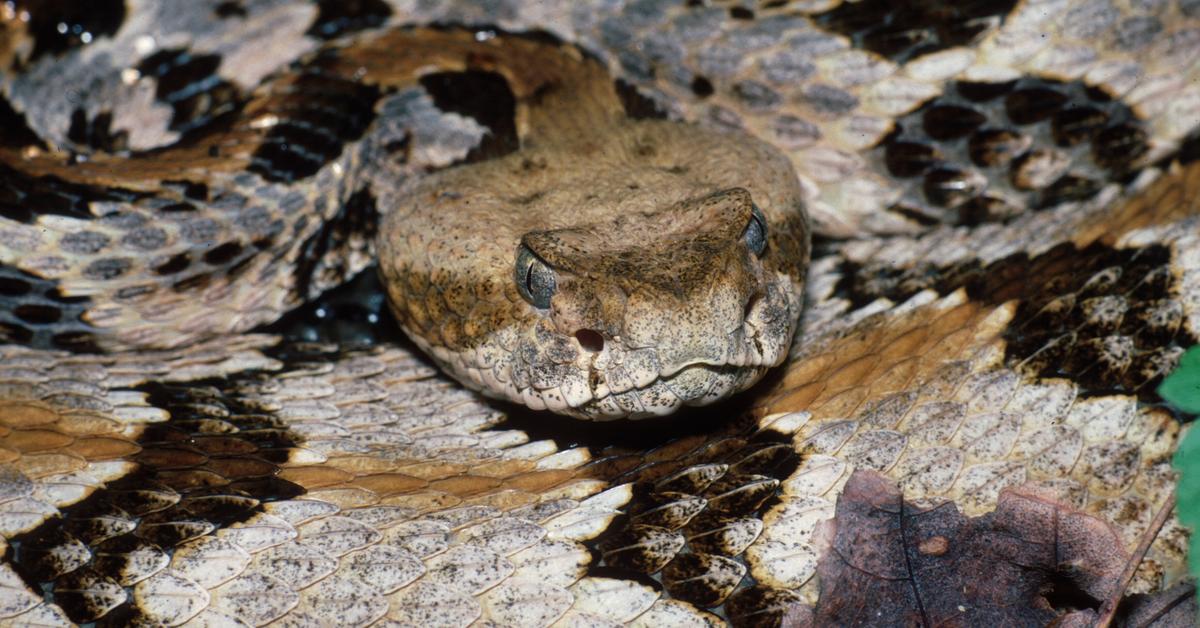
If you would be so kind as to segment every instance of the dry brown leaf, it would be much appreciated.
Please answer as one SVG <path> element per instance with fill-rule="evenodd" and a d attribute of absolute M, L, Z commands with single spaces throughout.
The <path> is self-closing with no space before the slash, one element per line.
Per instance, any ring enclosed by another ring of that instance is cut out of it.
<path fill-rule="evenodd" d="M 1129 558 L 1116 532 L 1107 523 L 1027 489 L 1009 490 L 1002 493 L 995 511 L 973 519 L 962 515 L 953 503 L 923 509 L 904 501 L 897 484 L 872 471 L 857 471 L 850 477 L 836 506 L 836 534 L 818 567 L 821 595 L 810 622 L 815 625 L 1042 626 L 1056 622 L 1060 625 L 1090 625 L 1102 601 L 1120 584 L 1120 576 Z"/>

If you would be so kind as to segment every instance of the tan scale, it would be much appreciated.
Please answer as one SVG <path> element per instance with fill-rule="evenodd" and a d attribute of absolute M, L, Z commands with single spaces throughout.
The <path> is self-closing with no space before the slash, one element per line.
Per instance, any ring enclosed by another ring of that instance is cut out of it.
<path fill-rule="evenodd" d="M 940 297 L 924 291 L 904 305 L 881 301 L 857 311 L 832 292 L 835 272 L 827 263 L 812 270 L 805 332 L 780 379 L 754 399 L 762 429 L 789 436 L 781 448 L 802 454 L 800 467 L 787 478 L 730 479 L 772 445 L 736 462 L 726 461 L 752 438 L 733 429 L 680 438 L 655 449 L 603 456 L 587 448 L 565 449 L 500 426 L 504 414 L 436 374 L 402 348 L 378 348 L 352 357 L 333 355 L 274 378 L 283 365 L 258 353 L 274 339 L 241 336 L 168 352 L 81 356 L 8 347 L 0 348 L 0 475 L 11 492 L 0 493 L 5 540 L 39 524 L 117 475 L 141 430 L 169 418 L 132 386 L 262 372 L 213 398 L 197 392 L 195 410 L 207 413 L 204 427 L 236 436 L 223 413 L 229 400 L 282 420 L 303 436 L 271 474 L 307 489 L 302 496 L 263 504 L 261 513 L 227 528 L 191 528 L 173 520 L 151 524 L 185 537 L 170 557 L 147 549 L 122 575 L 77 574 L 98 607 L 115 608 L 130 595 L 149 618 L 233 623 L 371 621 L 538 624 L 714 625 L 724 618 L 667 594 L 682 594 L 681 580 L 709 584 L 727 619 L 781 622 L 796 603 L 816 601 L 815 567 L 822 558 L 838 493 L 854 468 L 876 468 L 900 484 L 909 500 L 952 500 L 968 515 L 988 512 L 1004 488 L 1032 481 L 1053 497 L 1109 522 L 1129 550 L 1141 540 L 1174 479 L 1164 464 L 1180 434 L 1175 419 L 1121 394 L 1079 399 L 1077 383 L 1006 367 L 1002 335 L 1020 304 L 971 301 L 963 290 Z M 890 195 L 890 182 L 857 153 L 888 130 L 890 117 L 904 114 L 952 77 L 1006 77 L 1033 70 L 1090 76 L 1133 103 L 1154 131 L 1156 156 L 1164 155 L 1190 131 L 1195 92 L 1186 42 L 1166 37 L 1195 21 L 1172 3 L 1163 3 L 1164 42 L 1136 53 L 1113 49 L 1112 39 L 1084 37 L 1052 21 L 1083 4 L 1026 2 L 972 49 L 950 49 L 900 67 L 869 52 L 844 48 L 817 60 L 817 74 L 795 89 L 829 81 L 859 96 L 863 104 L 846 116 L 787 109 L 817 122 L 824 137 L 814 146 L 782 146 L 799 172 L 819 224 L 830 232 L 911 231 L 913 226 L 876 213 Z M 1172 249 L 1173 299 L 1188 316 L 1179 327 L 1196 334 L 1200 262 L 1186 250 L 1195 243 L 1194 164 L 1149 169 L 1127 186 L 1112 185 L 1094 201 L 1032 214 L 983 235 L 939 226 L 910 237 L 847 242 L 838 253 L 852 262 L 882 259 L 903 266 L 924 260 L 945 267 L 976 254 L 989 263 L 1016 251 L 1038 255 L 1062 240 L 1132 248 L 1161 243 Z M 686 561 L 661 550 L 665 593 L 635 581 L 586 575 L 594 555 L 588 549 L 629 503 L 631 480 L 650 481 L 675 500 L 639 517 L 675 549 L 686 546 L 713 557 Z M 1154 592 L 1175 582 L 1182 572 L 1183 531 L 1169 520 L 1142 563 L 1130 590 Z M 64 623 L 63 610 L 31 592 L 7 563 L 0 566 L 0 621 Z M 746 109 L 718 82 L 716 96 L 703 105 L 686 93 L 676 99 L 691 118 L 710 118 L 717 105 L 769 142 L 778 142 L 775 112 Z M 748 495 L 780 498 L 762 517 L 733 518 L 695 536 L 704 509 Z M 199 460 L 177 477 L 216 484 L 263 471 L 253 464 Z M 208 323 L 240 330 L 253 323 L 219 308 L 195 314 L 177 344 Z M 77 168 L 33 157 L 34 167 L 65 176 L 114 177 L 103 157 Z M 777 589 L 758 606 L 730 591 L 740 570 Z M 262 288 L 234 281 L 229 292 L 213 289 L 208 300 L 249 303 L 258 317 L 263 303 L 239 299 Z M 759 17 L 777 14 L 817 15 L 840 2 L 760 7 Z M 727 19 L 714 37 L 691 45 L 693 55 L 756 23 Z M 141 500 L 162 511 L 186 497 L 148 486 Z M 737 72 L 751 77 L 774 44 L 745 56 Z M 71 544 L 60 549 L 65 559 L 86 563 L 90 551 Z M 559 33 L 575 28 L 550 8 L 545 15 Z M 468 332 L 446 324 L 437 332 L 449 337 Z M 455 310 L 455 294 L 433 307 Z M 78 225 L 51 221 L 44 225 L 66 231 Z M 608 95 L 608 80 L 587 84 Z M 162 338 L 142 331 L 126 338 Z"/>

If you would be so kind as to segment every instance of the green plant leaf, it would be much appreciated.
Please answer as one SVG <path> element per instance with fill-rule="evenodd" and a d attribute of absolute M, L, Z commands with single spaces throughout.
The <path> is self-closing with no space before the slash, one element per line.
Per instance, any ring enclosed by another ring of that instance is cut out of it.
<path fill-rule="evenodd" d="M 1176 507 L 1178 517 L 1181 523 L 1195 530 L 1200 525 L 1200 430 L 1189 427 L 1173 458 L 1173 465 L 1180 474 L 1176 489 L 1177 502 Z M 1192 534 L 1188 554 L 1189 571 L 1194 576 L 1200 576 L 1200 535 Z"/>
<path fill-rule="evenodd" d="M 1195 530 L 1200 529 L 1200 431 L 1193 422 L 1185 428 L 1186 432 L 1173 457 L 1173 465 L 1180 474 L 1176 489 L 1177 502 L 1176 507 L 1177 515 L 1181 523 Z M 1162 398 L 1177 409 L 1190 414 L 1200 414 L 1200 344 L 1187 350 L 1183 355 L 1177 368 L 1163 380 L 1157 391 Z M 1193 576 L 1200 577 L 1200 534 L 1192 533 L 1190 541 L 1188 556 L 1189 570 Z"/>
<path fill-rule="evenodd" d="M 1171 405 L 1186 413 L 1193 414 L 1200 414 L 1200 345 L 1189 348 L 1183 355 L 1177 368 L 1163 380 L 1157 390 L 1158 394 Z"/>

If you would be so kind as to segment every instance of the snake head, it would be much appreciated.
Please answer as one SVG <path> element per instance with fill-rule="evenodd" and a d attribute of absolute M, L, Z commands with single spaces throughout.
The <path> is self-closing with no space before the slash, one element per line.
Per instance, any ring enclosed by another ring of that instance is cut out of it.
<path fill-rule="evenodd" d="M 536 331 L 522 345 L 531 365 L 566 356 L 577 372 L 555 368 L 549 380 L 559 379 L 558 394 L 545 397 L 547 408 L 593 418 L 664 415 L 683 405 L 704 405 L 747 387 L 786 356 L 800 308 L 792 278 L 779 263 L 792 258 L 793 251 L 772 251 L 772 227 L 746 188 L 730 188 L 679 202 L 658 210 L 627 213 L 602 222 L 524 234 L 517 251 L 514 280 L 537 318 Z M 532 376 L 539 367 L 523 367 Z M 786 239 L 775 239 L 774 246 L 782 246 Z"/>
<path fill-rule="evenodd" d="M 712 403 L 753 385 L 768 368 L 785 360 L 801 311 L 803 279 L 809 258 L 809 227 L 797 178 L 787 157 L 748 136 L 666 121 L 647 121 L 607 127 L 603 136 L 584 134 L 565 145 L 539 144 L 498 159 L 440 171 L 407 187 L 382 219 L 377 247 L 392 309 L 405 332 L 455 378 L 488 395 L 589 420 L 666 415 L 681 407 Z"/>

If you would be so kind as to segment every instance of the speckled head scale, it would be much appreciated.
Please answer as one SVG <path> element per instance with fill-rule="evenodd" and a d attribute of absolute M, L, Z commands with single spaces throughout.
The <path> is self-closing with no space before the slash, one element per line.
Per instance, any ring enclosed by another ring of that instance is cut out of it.
<path fill-rule="evenodd" d="M 383 232 L 458 233 L 454 242 L 409 248 L 397 239 L 381 240 L 382 268 L 398 319 L 413 339 L 460 379 L 483 392 L 532 406 L 587 418 L 645 417 L 670 413 L 682 405 L 704 405 L 747 387 L 786 355 L 800 310 L 800 284 L 808 253 L 808 233 L 796 183 L 782 157 L 751 139 L 674 123 L 617 119 L 598 136 L 548 137 L 501 160 L 446 171 L 412 187 L 396 211 L 384 218 Z M 420 294 L 404 293 L 415 273 L 429 273 L 431 285 Z M 437 305 L 438 318 L 421 310 L 426 299 Z M 461 309 L 474 319 L 447 324 Z M 513 177 L 531 162 L 543 166 Z M 430 222 L 419 229 L 413 220 Z"/>

